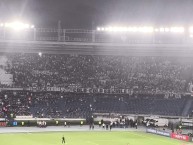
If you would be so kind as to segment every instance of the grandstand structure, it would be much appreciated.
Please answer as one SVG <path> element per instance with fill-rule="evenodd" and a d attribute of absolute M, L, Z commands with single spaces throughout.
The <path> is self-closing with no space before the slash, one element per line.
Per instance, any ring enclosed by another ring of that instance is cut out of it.
<path fill-rule="evenodd" d="M 0 113 L 1 117 L 11 117 L 11 113 L 17 116 L 27 116 L 32 115 L 35 117 L 46 117 L 61 118 L 66 117 L 73 118 L 86 118 L 94 113 L 137 114 L 149 115 L 150 114 L 166 116 L 187 116 L 191 114 L 193 106 L 193 100 L 191 97 L 192 92 L 193 67 L 192 63 L 193 53 L 191 39 L 184 34 L 136 34 L 125 34 L 109 35 L 108 33 L 94 30 L 90 30 L 36 29 L 25 30 L 24 32 L 14 32 L 0 28 L 1 73 L 0 82 L 1 80 L 0 106 L 2 111 Z"/>
<path fill-rule="evenodd" d="M 121 55 L 158 56 L 162 55 L 165 56 L 179 56 L 192 57 L 192 47 L 193 41 L 191 35 L 188 33 L 159 33 L 152 33 L 148 34 L 144 33 L 125 33 L 127 32 L 117 33 L 113 34 L 108 32 L 94 30 L 64 29 L 60 29 L 38 28 L 28 29 L 20 31 L 14 31 L 11 29 L 0 27 L 0 46 L 1 52 L 12 52 L 17 51 L 26 52 L 41 52 L 52 53 L 52 51 L 55 53 L 68 53 L 85 54 L 89 54 L 98 55 L 96 54 L 105 55 Z"/>

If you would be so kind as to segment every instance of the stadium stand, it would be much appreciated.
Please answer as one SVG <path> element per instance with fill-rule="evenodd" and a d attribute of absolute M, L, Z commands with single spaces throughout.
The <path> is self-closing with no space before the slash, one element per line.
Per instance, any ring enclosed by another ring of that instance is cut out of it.
<path fill-rule="evenodd" d="M 1 110 L 0 115 L 4 114 L 5 116 L 9 112 L 19 115 L 32 115 L 36 117 L 83 117 L 87 116 L 91 113 L 121 113 L 144 114 L 172 115 L 175 116 L 182 115 L 184 107 L 189 99 L 192 99 L 187 94 L 189 88 L 189 84 L 192 80 L 193 68 L 190 58 L 181 59 L 173 57 L 140 57 L 118 56 L 81 55 L 59 54 L 42 54 L 41 56 L 35 53 L 10 53 L 8 54 L 2 54 L 1 70 L 8 76 L 8 79 L 1 79 L 1 88 L 11 88 L 12 90 L 6 91 L 2 91 L 0 98 Z M 49 91 L 45 89 L 49 87 L 61 87 L 65 90 L 71 90 L 67 92 L 63 91 L 61 92 Z M 114 89 L 118 89 L 122 92 L 115 92 Z M 187 111 L 190 112 L 191 107 L 191 103 Z M 18 90 L 14 90 L 13 88 L 21 88 Z M 121 94 L 127 90 L 128 90 L 126 94 Z M 97 90 L 96 94 L 93 90 Z M 90 89 L 93 91 L 87 91 Z M 105 90 L 111 90 L 109 92 Z"/>
<path fill-rule="evenodd" d="M 132 57 L 110 56 L 85 56 L 81 55 L 77 56 L 69 55 L 63 55 L 45 54 L 41 57 L 36 54 L 12 54 L 7 56 L 9 62 L 7 70 L 9 73 L 13 74 L 14 80 L 14 85 L 17 87 L 31 87 L 35 82 L 39 88 L 46 85 L 53 86 L 63 86 L 71 84 L 81 87 L 87 87 L 94 88 L 92 87 L 103 88 L 109 88 L 113 87 L 118 88 L 137 88 L 144 91 L 179 92 L 186 92 L 186 84 L 190 82 L 191 78 L 192 78 L 191 73 L 192 66 L 191 65 L 191 61 L 188 63 L 182 61 L 180 65 L 176 58 L 158 57 Z"/>

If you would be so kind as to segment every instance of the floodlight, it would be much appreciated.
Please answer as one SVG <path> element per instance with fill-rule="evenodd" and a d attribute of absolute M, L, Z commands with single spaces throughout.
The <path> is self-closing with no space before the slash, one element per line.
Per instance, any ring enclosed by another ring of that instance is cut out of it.
<path fill-rule="evenodd" d="M 102 29 L 99 27 L 97 27 L 97 31 L 100 31 Z"/>
<path fill-rule="evenodd" d="M 160 28 L 160 32 L 164 32 L 165 29 L 162 27 Z"/>
<path fill-rule="evenodd" d="M 136 27 L 132 27 L 131 30 L 131 32 L 137 32 L 138 30 L 138 28 Z"/>
<path fill-rule="evenodd" d="M 126 32 L 127 31 L 127 27 L 123 27 L 123 31 Z"/>
<path fill-rule="evenodd" d="M 189 28 L 189 32 L 192 33 L 193 33 L 193 26 Z"/>
<path fill-rule="evenodd" d="M 97 31 L 101 31 L 112 32 L 110 31 L 117 32 L 132 32 L 147 33 L 152 33 L 154 30 L 155 29 L 151 26 L 144 26 L 140 27 L 134 26 L 130 27 L 132 26 L 129 27 L 123 26 L 109 26 L 105 27 L 97 27 Z"/>
<path fill-rule="evenodd" d="M 31 25 L 32 30 L 34 28 L 36 27 L 33 25 Z"/>
<path fill-rule="evenodd" d="M 113 27 L 113 31 L 116 31 L 114 32 L 118 31 L 118 27 Z"/>
<path fill-rule="evenodd" d="M 5 23 L 4 27 L 5 25 L 5 27 L 9 27 L 9 23 Z"/>
<path fill-rule="evenodd" d="M 30 25 L 29 24 L 25 24 L 24 27 L 25 28 L 29 29 L 30 27 Z"/>
<path fill-rule="evenodd" d="M 124 32 L 124 27 L 119 27 L 119 31 Z"/>
<path fill-rule="evenodd" d="M 111 26 L 109 26 L 109 31 L 113 31 L 113 27 Z"/>
<path fill-rule="evenodd" d="M 32 29 L 36 27 L 33 25 L 29 25 L 31 24 L 24 23 L 17 21 L 9 23 L 8 22 L 4 23 L 2 23 L 0 25 L 1 27 L 10 28 L 15 30 L 30 29 L 31 28 Z"/>
<path fill-rule="evenodd" d="M 42 56 L 42 52 L 40 52 L 37 54 L 41 57 Z"/>
<path fill-rule="evenodd" d="M 151 27 L 142 27 L 140 31 L 140 32 L 149 33 L 153 32 L 153 29 L 155 28 Z"/>
<path fill-rule="evenodd" d="M 16 22 L 18 21 L 11 23 L 10 22 L 10 27 L 14 29 L 15 30 L 19 30 L 24 29 L 29 27 L 29 24 L 25 24 L 21 22 Z"/>
<path fill-rule="evenodd" d="M 184 27 L 171 27 L 170 30 L 171 32 L 178 33 L 183 33 L 184 31 Z"/>
<path fill-rule="evenodd" d="M 165 32 L 169 32 L 170 29 L 169 28 L 165 28 Z"/>
<path fill-rule="evenodd" d="M 119 31 L 118 32 L 122 29 L 119 27 L 115 27 L 115 31 Z"/>

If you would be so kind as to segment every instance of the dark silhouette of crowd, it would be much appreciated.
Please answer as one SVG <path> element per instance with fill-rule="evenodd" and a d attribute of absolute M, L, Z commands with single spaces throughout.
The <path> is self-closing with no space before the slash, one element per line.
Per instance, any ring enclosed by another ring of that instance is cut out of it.
<path fill-rule="evenodd" d="M 30 115 L 34 117 L 43 118 L 75 118 L 73 117 L 80 118 L 85 118 L 95 113 L 102 113 L 133 114 L 152 114 L 159 115 L 178 116 L 182 115 L 183 109 L 187 102 L 187 100 L 191 97 L 187 96 L 182 96 L 182 98 L 178 98 L 172 97 L 166 99 L 164 95 L 133 95 L 111 94 L 113 95 L 97 94 L 88 94 L 66 93 L 50 92 L 38 93 L 40 92 L 31 93 L 22 91 L 17 92 L 7 91 L 5 92 L 1 92 L 0 103 L 1 103 L 2 113 L 1 115 L 7 115 L 7 118 L 11 114 L 23 116 Z"/>

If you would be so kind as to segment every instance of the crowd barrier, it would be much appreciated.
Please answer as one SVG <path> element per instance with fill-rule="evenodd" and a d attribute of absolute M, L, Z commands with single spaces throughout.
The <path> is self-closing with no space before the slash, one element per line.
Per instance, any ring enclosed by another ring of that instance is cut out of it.
<path fill-rule="evenodd" d="M 6 127 L 7 123 L 3 121 L 4 122 L 0 122 L 0 127 Z"/>
<path fill-rule="evenodd" d="M 169 137 L 171 138 L 180 140 L 189 142 L 193 142 L 193 138 L 188 136 L 188 135 L 177 134 L 175 133 L 170 133 L 166 131 L 157 129 L 149 128 L 147 128 L 146 131 L 148 133 L 150 133 L 164 136 Z"/>
<path fill-rule="evenodd" d="M 185 141 L 192 141 L 192 138 L 187 135 L 178 134 L 174 133 L 171 133 L 171 138 L 172 138 Z"/>
<path fill-rule="evenodd" d="M 171 136 L 169 132 L 164 131 L 150 128 L 147 128 L 146 132 L 149 133 L 151 133 L 164 136 L 169 137 Z"/>

